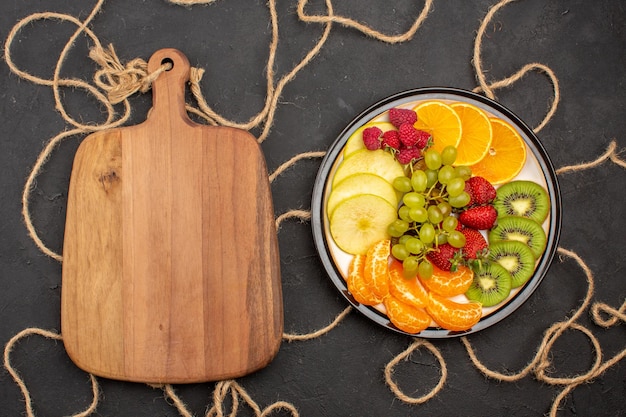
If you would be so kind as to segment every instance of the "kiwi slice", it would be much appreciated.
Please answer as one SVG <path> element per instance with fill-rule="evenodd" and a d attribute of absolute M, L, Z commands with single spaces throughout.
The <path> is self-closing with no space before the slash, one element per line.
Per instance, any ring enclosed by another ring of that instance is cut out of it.
<path fill-rule="evenodd" d="M 519 216 L 529 218 L 539 223 L 543 223 L 549 212 L 550 204 L 547 192 L 542 186 L 532 181 L 522 180 L 516 180 L 508 183 L 498 188 L 494 206 L 498 213 L 498 217 L 511 216 Z"/>
<path fill-rule="evenodd" d="M 508 240 L 519 241 L 527 245 L 530 248 L 536 260 L 540 257 L 545 249 L 547 240 L 545 232 L 541 225 L 532 219 L 516 216 L 506 216 L 498 219 L 496 227 L 490 230 L 488 235 L 489 243 Z"/>
<path fill-rule="evenodd" d="M 511 283 L 513 288 L 519 287 L 526 283 L 533 273 L 535 266 L 535 258 L 530 248 L 523 243 L 518 241 L 498 241 L 489 245 L 489 254 L 490 260 L 496 262 L 505 268 L 510 274 L 512 279 Z"/>
<path fill-rule="evenodd" d="M 489 262 L 483 264 L 479 269 L 475 271 L 473 281 L 465 294 L 468 299 L 472 301 L 479 301 L 485 308 L 499 304 L 507 298 L 512 288 L 512 278 L 509 272 L 502 266 L 495 262 Z"/>

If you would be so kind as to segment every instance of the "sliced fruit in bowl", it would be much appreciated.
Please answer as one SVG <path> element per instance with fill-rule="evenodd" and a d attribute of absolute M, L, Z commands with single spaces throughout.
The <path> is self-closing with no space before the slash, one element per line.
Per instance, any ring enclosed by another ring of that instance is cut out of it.
<path fill-rule="evenodd" d="M 483 158 L 471 166 L 472 172 L 476 175 L 482 176 L 495 185 L 501 184 L 510 181 L 518 175 L 524 166 L 526 159 L 526 146 L 521 136 L 517 130 L 507 122 L 501 119 L 492 117 L 490 120 L 492 127 L 492 140 L 488 151 Z"/>
<path fill-rule="evenodd" d="M 455 102 L 450 105 L 459 116 L 462 128 L 462 136 L 457 146 L 458 150 L 458 155 L 456 161 L 456 165 L 472 165 L 482 160 L 488 152 L 492 142 L 492 125 L 486 112 L 477 106 L 463 102 Z"/>
<path fill-rule="evenodd" d="M 396 209 L 386 200 L 378 196 L 370 194 L 361 194 L 346 199 L 337 205 L 330 220 L 330 233 L 333 239 L 340 249 L 352 255 L 363 254 L 376 242 L 387 237 L 387 227 L 396 217 Z"/>
<path fill-rule="evenodd" d="M 401 333 L 436 338 L 467 334 L 489 327 L 511 314 L 531 295 L 543 278 L 555 252 L 560 230 L 560 198 L 554 170 L 539 140 L 523 122 L 502 105 L 473 93 L 458 89 L 432 88 L 413 90 L 390 97 L 374 105 L 353 120 L 332 145 L 321 165 L 313 192 L 312 209 L 313 236 L 324 266 L 334 284 L 356 309 L 379 324 Z"/>
<path fill-rule="evenodd" d="M 366 149 L 362 149 L 355 152 L 345 159 L 342 162 L 338 167 L 333 177 L 333 185 L 335 186 L 344 179 L 351 175 L 359 173 L 368 173 L 376 175 L 391 183 L 395 178 L 404 174 L 403 168 L 390 153 L 380 150 L 370 151 Z"/>
<path fill-rule="evenodd" d="M 500 217 L 507 216 L 517 216 L 526 217 L 541 223 L 545 220 L 548 215 L 550 207 L 550 199 L 545 189 L 534 181 L 519 180 L 517 181 L 512 181 L 499 187 L 494 205 Z"/>
<path fill-rule="evenodd" d="M 328 216 L 331 217 L 337 205 L 348 198 L 361 194 L 372 194 L 381 197 L 395 207 L 398 203 L 398 196 L 393 186 L 383 178 L 377 175 L 365 172 L 350 175 L 339 182 L 332 190 L 327 199 L 327 208 Z"/>

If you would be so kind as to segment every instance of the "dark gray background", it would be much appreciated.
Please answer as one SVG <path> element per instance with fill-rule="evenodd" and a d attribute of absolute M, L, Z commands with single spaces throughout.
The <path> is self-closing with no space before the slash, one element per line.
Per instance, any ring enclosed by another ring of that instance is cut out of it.
<path fill-rule="evenodd" d="M 412 407 L 396 399 L 383 381 L 383 366 L 412 342 L 375 325 L 353 312 L 335 330 L 313 341 L 284 343 L 277 357 L 265 370 L 238 380 L 262 408 L 278 399 L 293 403 L 303 416 L 455 416 L 544 415 L 560 390 L 527 377 L 515 384 L 488 380 L 473 367 L 459 339 L 433 341 L 446 360 L 449 373 L 444 390 L 428 403 Z M 449 86 L 471 89 L 477 85 L 471 61 L 475 34 L 484 15 L 495 2 L 436 0 L 430 15 L 411 41 L 393 46 L 336 24 L 322 52 L 284 89 L 271 133 L 262 146 L 270 172 L 297 153 L 326 149 L 355 115 L 376 101 L 403 90 L 428 86 Z M 495 16 L 483 43 L 484 66 L 491 81 L 508 76 L 527 63 L 540 62 L 550 67 L 559 78 L 562 100 L 552 121 L 538 134 L 556 168 L 596 159 L 614 139 L 620 148 L 626 147 L 625 86 L 626 3 L 613 0 L 587 1 L 555 1 L 523 0 L 507 6 Z M 264 73 L 270 36 L 269 13 L 264 1 L 225 0 L 189 9 L 160 1 L 107 1 L 91 26 L 104 44 L 113 43 L 124 62 L 137 56 L 147 60 L 156 49 L 175 46 L 187 55 L 192 65 L 206 69 L 202 85 L 207 102 L 226 118 L 245 122 L 262 108 L 265 91 Z M 0 246 L 0 344 L 28 326 L 60 331 L 61 266 L 41 253 L 28 236 L 20 215 L 23 184 L 45 142 L 68 127 L 55 110 L 51 89 L 19 79 L 0 63 L 0 183 L 2 220 Z M 608 162 L 595 169 L 561 175 L 563 227 L 560 245 L 579 254 L 595 274 L 595 299 L 619 307 L 626 296 L 625 259 L 624 169 Z M 540 288 L 519 310 L 498 325 L 470 337 L 486 364 L 500 371 L 518 371 L 531 359 L 547 326 L 568 317 L 580 305 L 587 288 L 584 272 L 572 260 L 556 258 Z M 279 232 L 286 332 L 306 333 L 324 326 L 347 306 L 321 268 L 308 223 L 286 221 Z M 69 415 L 84 409 L 92 399 L 87 375 L 71 364 L 60 343 L 34 336 L 19 343 L 11 357 L 30 389 L 38 416 Z M 57 252 L 61 252 L 68 181 L 73 156 L 82 137 L 74 137 L 61 144 L 45 167 L 32 194 L 32 218 L 44 241 Z M 560 416 L 625 416 L 626 380 L 623 361 L 590 384 L 580 386 L 565 400 Z M 41 21 L 25 29 L 12 49 L 15 62 L 24 70 L 50 79 L 60 50 L 75 29 L 74 25 Z M 99 379 L 103 394 L 96 416 L 177 416 L 178 412 L 163 399 L 161 391 L 143 385 Z M 422 7 L 422 1 L 337 1 L 334 13 L 355 18 L 389 34 L 404 32 Z M 298 21 L 295 1 L 278 1 L 280 36 L 276 68 L 278 78 L 295 66 L 322 34 L 322 26 Z M 496 92 L 497 99 L 534 127 L 542 120 L 552 96 L 547 77 L 533 72 L 509 89 Z M 276 215 L 295 208 L 308 209 L 319 160 L 301 161 L 272 184 Z M 3 41 L 17 20 L 37 11 L 67 12 L 84 20 L 94 2 L 47 1 L 5 1 L 0 4 L 0 35 Z M 582 334 L 571 331 L 556 343 L 551 356 L 556 375 L 569 376 L 586 371 L 592 363 L 592 346 Z M 430 390 L 439 378 L 439 366 L 426 351 L 413 353 L 411 361 L 397 368 L 396 378 L 407 394 L 419 396 Z M 63 89 L 64 102 L 73 116 L 87 122 L 102 123 L 104 110 L 82 91 Z M 97 67 L 87 56 L 90 43 L 81 36 L 64 65 L 62 76 L 90 80 Z M 24 414 L 24 399 L 8 373 L 0 371 L 0 417 Z M 601 341 L 605 360 L 625 347 L 624 325 L 605 330 L 592 324 L 587 310 L 580 319 Z M 203 415 L 212 395 L 213 383 L 175 387 L 194 414 Z M 132 125 L 143 121 L 150 104 L 150 94 L 134 96 Z M 314 0 L 306 11 L 325 13 L 323 2 Z"/>

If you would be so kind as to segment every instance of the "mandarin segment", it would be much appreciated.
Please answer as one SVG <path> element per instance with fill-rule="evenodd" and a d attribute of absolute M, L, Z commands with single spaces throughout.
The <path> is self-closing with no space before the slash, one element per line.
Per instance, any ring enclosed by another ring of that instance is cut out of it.
<path fill-rule="evenodd" d="M 486 155 L 477 163 L 471 166 L 473 175 L 483 177 L 494 185 L 502 184 L 511 180 L 518 175 L 525 163 L 526 159 L 526 146 L 522 138 L 515 128 L 505 121 L 498 118 L 490 118 L 493 136 L 491 145 Z"/>
<path fill-rule="evenodd" d="M 418 333 L 426 329 L 431 324 L 432 320 L 426 311 L 422 308 L 420 308 L 404 303 L 393 296 L 389 295 L 383 301 L 385 307 L 387 311 L 387 315 L 391 322 L 399 329 L 408 333 Z"/>
<path fill-rule="evenodd" d="M 457 266 L 457 270 L 455 272 L 442 270 L 433 264 L 433 272 L 431 278 L 427 279 L 420 279 L 420 281 L 427 290 L 444 297 L 452 297 L 465 293 L 472 284 L 474 275 L 472 269 L 462 265 Z"/>
<path fill-rule="evenodd" d="M 390 239 L 383 239 L 371 246 L 367 251 L 363 274 L 365 285 L 367 285 L 376 296 L 383 298 L 389 294 L 389 285 L 388 270 L 390 251 Z"/>
<path fill-rule="evenodd" d="M 431 292 L 429 295 L 430 299 L 429 304 L 426 309 L 429 314 L 433 319 L 441 328 L 452 331 L 464 331 L 469 329 L 477 323 L 481 319 L 482 313 L 482 304 L 478 302 L 460 303 L 455 302 L 447 298 L 443 297 Z"/>
<path fill-rule="evenodd" d="M 435 100 L 428 100 L 417 105 L 413 110 L 417 113 L 418 119 L 414 126 L 415 128 L 431 133 L 433 142 L 432 148 L 440 152 L 447 146 L 458 146 L 462 135 L 462 126 L 460 118 L 453 108 L 443 102 Z"/>
<path fill-rule="evenodd" d="M 417 278 L 412 278 L 408 279 L 404 277 L 403 268 L 402 263 L 393 258 L 388 268 L 389 284 L 389 293 L 403 303 L 422 308 L 427 306 L 429 300 L 427 292 L 422 285 L 418 282 Z"/>
<path fill-rule="evenodd" d="M 377 297 L 365 283 L 364 278 L 364 269 L 366 261 L 366 255 L 361 254 L 354 256 L 349 266 L 348 273 L 346 280 L 348 289 L 356 301 L 362 304 L 371 306 L 379 304 L 383 301 L 382 297 Z"/>

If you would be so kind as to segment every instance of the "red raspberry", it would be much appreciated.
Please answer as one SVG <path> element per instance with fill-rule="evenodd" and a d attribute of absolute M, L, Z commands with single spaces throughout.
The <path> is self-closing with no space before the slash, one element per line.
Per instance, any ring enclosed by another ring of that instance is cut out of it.
<path fill-rule="evenodd" d="M 412 124 L 406 123 L 398 127 L 399 138 L 403 145 L 408 147 L 412 147 L 417 145 L 420 139 L 418 134 L 418 130 L 414 128 Z"/>
<path fill-rule="evenodd" d="M 417 134 L 418 140 L 415 146 L 416 146 L 421 149 L 423 149 L 427 146 L 429 141 L 432 135 L 428 132 L 420 130 L 417 130 Z"/>
<path fill-rule="evenodd" d="M 376 150 L 381 148 L 381 143 L 380 138 L 382 134 L 382 130 L 375 126 L 364 129 L 362 133 L 363 140 L 365 147 L 369 150 Z"/>
<path fill-rule="evenodd" d="M 388 147 L 397 150 L 401 147 L 401 144 L 398 131 L 394 130 L 390 130 L 383 133 L 382 138 L 382 148 Z"/>
<path fill-rule="evenodd" d="M 412 162 L 412 161 L 421 157 L 421 149 L 414 147 L 401 147 L 399 151 L 396 155 L 396 160 L 402 164 L 408 164 Z"/>
<path fill-rule="evenodd" d="M 406 123 L 413 125 L 417 120 L 417 115 L 415 111 L 410 109 L 395 108 L 391 108 L 388 115 L 390 122 L 397 128 Z"/>

